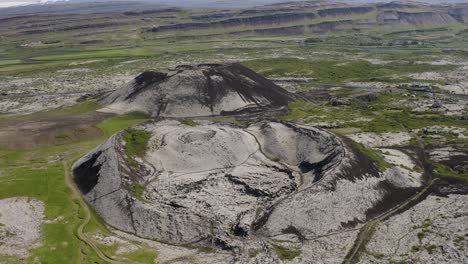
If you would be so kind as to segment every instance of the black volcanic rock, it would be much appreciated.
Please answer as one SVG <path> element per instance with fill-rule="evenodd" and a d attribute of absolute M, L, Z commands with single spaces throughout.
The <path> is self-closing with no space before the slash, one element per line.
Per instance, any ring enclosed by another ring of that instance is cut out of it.
<path fill-rule="evenodd" d="M 368 93 L 370 94 L 365 94 L 357 96 L 356 95 L 356 99 L 364 101 L 371 102 L 378 100 L 379 96 L 377 94 L 373 93 Z"/>

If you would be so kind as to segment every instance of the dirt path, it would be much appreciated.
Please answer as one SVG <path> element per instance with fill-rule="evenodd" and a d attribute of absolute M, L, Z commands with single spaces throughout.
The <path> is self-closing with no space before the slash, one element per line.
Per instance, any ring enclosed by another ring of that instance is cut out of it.
<path fill-rule="evenodd" d="M 73 182 L 70 175 L 69 171 L 68 162 L 64 160 L 62 160 L 64 171 L 65 179 L 66 183 L 73 193 L 72 195 L 79 201 L 80 205 L 84 210 L 85 214 L 85 219 L 80 225 L 77 230 L 77 235 L 79 239 L 91 247 L 92 249 L 100 259 L 108 263 L 119 264 L 140 264 L 137 262 L 128 262 L 118 261 L 110 258 L 103 253 L 97 246 L 94 241 L 88 238 L 88 237 L 83 231 L 86 225 L 90 222 L 91 218 L 91 214 L 90 210 L 88 206 L 84 201 L 81 196 L 81 194 Z"/>
<path fill-rule="evenodd" d="M 431 181 L 426 187 L 419 192 L 403 203 L 382 214 L 381 215 L 366 223 L 361 229 L 355 241 L 353 246 L 345 258 L 342 264 L 347 264 L 358 263 L 361 251 L 364 251 L 367 244 L 370 240 L 376 228 L 381 221 L 389 217 L 418 199 L 427 192 L 430 188 L 437 180 L 437 178 Z"/>

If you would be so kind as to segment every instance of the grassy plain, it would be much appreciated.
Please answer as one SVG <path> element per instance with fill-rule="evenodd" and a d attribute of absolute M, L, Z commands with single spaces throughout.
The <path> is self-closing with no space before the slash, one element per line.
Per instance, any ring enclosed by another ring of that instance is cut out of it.
<path fill-rule="evenodd" d="M 286 120 L 308 122 L 331 122 L 336 123 L 337 128 L 346 129 L 359 129 L 359 131 L 380 133 L 389 132 L 399 132 L 404 131 L 408 132 L 414 129 L 438 125 L 443 126 L 453 126 L 468 129 L 468 124 L 463 120 L 455 116 L 445 116 L 435 110 L 429 110 L 424 112 L 414 111 L 412 107 L 406 105 L 404 101 L 412 102 L 413 98 L 409 97 L 404 97 L 397 95 L 388 93 L 380 96 L 378 100 L 374 102 L 364 102 L 357 99 L 351 102 L 351 106 L 333 106 L 328 103 L 315 103 L 300 101 L 296 101 L 289 106 L 293 110 L 287 115 L 283 117 Z M 370 107 L 362 107 L 363 103 Z"/>
<path fill-rule="evenodd" d="M 342 60 L 326 60 L 310 61 L 294 58 L 277 58 L 273 59 L 262 59 L 243 62 L 243 64 L 268 77 L 283 76 L 312 78 L 317 82 L 324 84 L 340 84 L 353 81 L 358 82 L 375 81 L 396 82 L 402 79 L 393 77 L 395 76 L 412 73 L 417 73 L 429 71 L 448 71 L 457 67 L 453 65 L 436 65 L 408 63 L 398 63 L 394 62 L 383 65 L 376 65 L 364 60 L 356 60 L 352 61 Z M 411 79 L 407 79 L 404 81 L 411 81 Z"/>

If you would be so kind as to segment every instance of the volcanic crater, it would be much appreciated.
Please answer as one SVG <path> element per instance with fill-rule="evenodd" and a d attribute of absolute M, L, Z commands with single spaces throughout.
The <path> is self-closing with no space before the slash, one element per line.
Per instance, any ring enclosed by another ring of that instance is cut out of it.
<path fill-rule="evenodd" d="M 366 156 L 356 151 L 348 141 L 322 129 L 265 117 L 265 113 L 273 109 L 285 109 L 295 96 L 239 64 L 182 66 L 173 75 L 151 72 L 143 73 L 128 85 L 104 98 L 105 109 L 142 110 L 156 118 L 152 121 L 135 126 L 130 129 L 142 131 L 149 136 L 144 156 L 132 157 L 125 151 L 127 130 L 120 131 L 74 164 L 74 180 L 86 199 L 110 226 L 140 237 L 178 245 L 206 246 L 239 252 L 247 243 L 264 250 L 271 240 L 295 239 L 307 244 L 308 239 L 347 229 L 366 221 L 370 212 L 383 203 L 392 191 L 402 189 L 414 190 L 420 182 L 412 182 L 396 168 L 389 173 L 380 173 Z M 214 121 L 204 115 L 234 114 L 238 117 L 251 117 L 238 124 Z M 200 116 L 194 121 L 186 123 L 186 117 Z"/>
<path fill-rule="evenodd" d="M 218 124 L 207 124 L 194 127 L 183 124 L 175 120 L 166 120 L 146 124 L 136 127 L 151 133 L 148 150 L 144 158 L 139 161 L 139 168 L 132 168 L 126 160 L 122 144 L 124 131 L 115 135 L 103 145 L 79 161 L 75 166 L 75 180 L 87 199 L 109 224 L 125 231 L 134 233 L 142 237 L 182 244 L 192 243 L 215 237 L 226 245 L 231 243 L 231 237 L 243 237 L 253 232 L 252 227 L 260 218 L 263 212 L 267 211 L 283 198 L 294 193 L 326 176 L 331 168 L 338 166 L 345 152 L 340 140 L 331 134 L 315 128 L 283 122 L 263 121 L 243 127 Z M 134 183 L 145 187 L 143 200 L 133 199 L 131 190 Z"/>

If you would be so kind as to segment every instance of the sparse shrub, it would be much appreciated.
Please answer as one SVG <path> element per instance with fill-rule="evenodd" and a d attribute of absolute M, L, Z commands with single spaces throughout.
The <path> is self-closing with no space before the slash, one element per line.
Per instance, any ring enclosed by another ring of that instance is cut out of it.
<path fill-rule="evenodd" d="M 430 245 L 425 247 L 426 251 L 430 254 L 432 254 L 437 247 L 436 245 Z"/>
<path fill-rule="evenodd" d="M 56 139 L 61 140 L 70 140 L 71 138 L 72 137 L 68 134 L 64 133 L 63 134 L 59 134 L 55 136 Z"/>
<path fill-rule="evenodd" d="M 128 162 L 131 166 L 135 167 L 139 166 L 135 159 L 137 157 L 143 157 L 146 152 L 149 139 L 151 138 L 151 133 L 141 129 L 130 128 L 124 133 L 123 137 L 125 141 L 124 150 L 128 160 Z"/>
<path fill-rule="evenodd" d="M 214 122 L 226 123 L 239 124 L 241 122 L 234 117 L 221 116 L 217 116 L 215 117 L 210 117 L 210 120 Z"/>
<path fill-rule="evenodd" d="M 427 228 L 431 226 L 432 226 L 432 221 L 429 219 L 425 219 L 423 224 L 422 227 L 423 228 Z"/>
<path fill-rule="evenodd" d="M 425 237 L 425 233 L 423 232 L 419 232 L 417 235 L 417 236 L 420 241 Z"/>
<path fill-rule="evenodd" d="M 144 201 L 143 195 L 145 190 L 144 186 L 138 183 L 134 183 L 131 188 L 132 196 L 136 198 L 136 199 L 140 201 Z"/>
<path fill-rule="evenodd" d="M 388 168 L 390 167 L 388 163 L 375 151 L 369 148 L 367 148 L 362 144 L 358 143 L 354 143 L 355 149 L 357 150 L 374 162 L 379 170 L 379 171 L 383 172 L 384 171 Z"/>
<path fill-rule="evenodd" d="M 198 123 L 191 119 L 187 118 L 184 119 L 183 120 L 182 118 L 181 123 L 185 125 L 194 127 L 199 125 Z"/>
<path fill-rule="evenodd" d="M 434 167 L 435 167 L 434 171 L 434 175 L 437 177 L 450 177 L 457 178 L 461 179 L 468 180 L 468 172 L 464 171 L 458 171 L 451 169 L 451 168 L 440 163 L 434 163 Z"/>
<path fill-rule="evenodd" d="M 301 250 L 293 250 L 285 247 L 278 244 L 272 244 L 273 249 L 281 260 L 291 260 L 297 257 L 301 254 Z"/>
<path fill-rule="evenodd" d="M 258 250 L 254 249 L 250 249 L 248 252 L 249 257 L 252 258 L 256 257 L 258 254 Z"/>
<path fill-rule="evenodd" d="M 420 250 L 421 246 L 419 245 L 414 245 L 413 247 L 412 245 L 411 251 L 414 252 L 418 252 Z"/>

